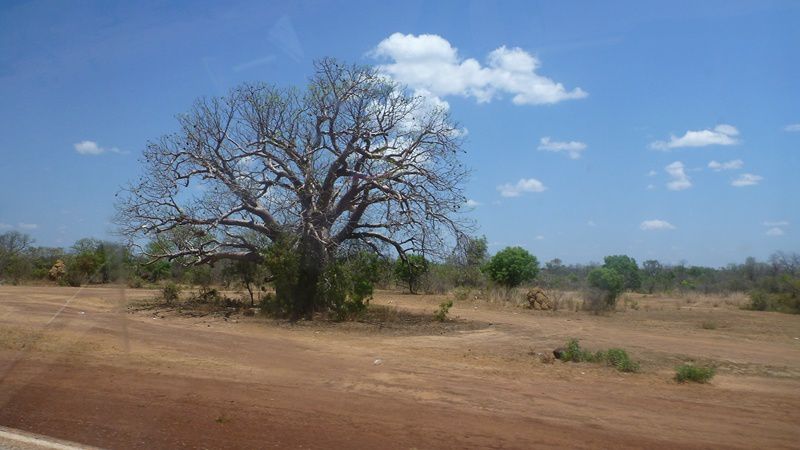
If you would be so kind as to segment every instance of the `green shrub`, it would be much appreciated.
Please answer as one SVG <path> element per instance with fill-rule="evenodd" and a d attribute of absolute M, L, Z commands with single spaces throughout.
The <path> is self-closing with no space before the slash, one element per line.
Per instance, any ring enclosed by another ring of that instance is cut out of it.
<path fill-rule="evenodd" d="M 507 247 L 494 255 L 484 267 L 483 270 L 491 280 L 509 290 L 521 284 L 521 283 L 535 279 L 539 271 L 539 266 L 537 258 L 526 250 L 520 247 Z"/>
<path fill-rule="evenodd" d="M 712 367 L 702 367 L 689 364 L 685 364 L 676 368 L 675 380 L 680 383 L 683 383 L 688 381 L 700 383 L 707 383 L 715 376 L 715 369 Z"/>
<path fill-rule="evenodd" d="M 448 300 L 440 303 L 438 310 L 434 312 L 434 318 L 440 322 L 444 322 L 447 318 L 448 312 L 449 314 L 449 310 L 453 305 L 453 300 Z"/>
<path fill-rule="evenodd" d="M 397 279 L 407 284 L 411 293 L 416 293 L 418 287 L 423 275 L 427 273 L 429 269 L 428 261 L 421 255 L 406 255 L 405 259 L 401 258 L 397 260 L 394 271 Z"/>
<path fill-rule="evenodd" d="M 639 364 L 631 360 L 629 356 L 625 350 L 617 348 L 612 348 L 604 353 L 604 358 L 607 364 L 622 372 L 638 372 L 639 368 Z"/>
<path fill-rule="evenodd" d="M 592 270 L 588 275 L 588 279 L 590 286 L 598 290 L 602 293 L 602 299 L 595 293 L 588 298 L 590 305 L 596 309 L 600 309 L 613 310 L 616 304 L 616 300 L 623 290 L 624 284 L 624 279 L 616 270 L 603 267 L 599 267 Z"/>
<path fill-rule="evenodd" d="M 559 358 L 563 361 L 600 363 L 604 363 L 622 372 L 638 372 L 640 367 L 638 363 L 631 360 L 625 349 L 613 348 L 606 351 L 602 351 L 592 352 L 581 348 L 577 339 L 571 339 L 567 344 L 564 351 Z"/>
<path fill-rule="evenodd" d="M 178 300 L 181 290 L 179 286 L 172 282 L 168 282 L 162 287 L 161 292 L 161 296 L 165 303 L 170 304 Z"/>

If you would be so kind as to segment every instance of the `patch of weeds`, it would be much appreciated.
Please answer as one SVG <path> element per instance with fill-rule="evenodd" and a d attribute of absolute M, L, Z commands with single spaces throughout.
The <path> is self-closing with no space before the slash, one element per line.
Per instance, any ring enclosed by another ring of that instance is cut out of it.
<path fill-rule="evenodd" d="M 452 294 L 455 299 L 459 301 L 465 301 L 469 298 L 472 291 L 470 288 L 466 287 L 457 287 L 457 288 L 453 290 Z"/>
<path fill-rule="evenodd" d="M 612 348 L 605 352 L 604 357 L 605 360 L 608 365 L 613 367 L 622 372 L 638 372 L 640 367 L 638 362 L 632 361 L 625 350 L 617 348 Z"/>
<path fill-rule="evenodd" d="M 622 372 L 638 372 L 640 367 L 638 362 L 633 362 L 625 350 L 617 348 L 613 348 L 606 351 L 600 351 L 594 352 L 581 348 L 577 339 L 571 339 L 557 357 L 563 361 L 600 363 L 604 363 Z"/>
<path fill-rule="evenodd" d="M 162 298 L 166 304 L 171 304 L 179 299 L 180 294 L 181 290 L 180 286 L 172 282 L 168 282 L 163 286 L 161 290 L 161 294 Z"/>
<path fill-rule="evenodd" d="M 443 302 L 439 304 L 439 309 L 434 312 L 434 318 L 438 321 L 443 322 L 447 320 L 447 316 L 449 312 L 449 310 L 453 305 L 453 300 L 448 300 Z"/>
<path fill-rule="evenodd" d="M 717 329 L 718 326 L 716 322 L 712 321 L 703 321 L 701 324 L 701 328 L 704 329 L 709 330 L 713 330 Z"/>
<path fill-rule="evenodd" d="M 676 370 L 675 380 L 680 383 L 688 382 L 707 383 L 715 376 L 715 369 L 712 367 L 703 367 L 690 364 L 684 364 L 677 367 Z"/>

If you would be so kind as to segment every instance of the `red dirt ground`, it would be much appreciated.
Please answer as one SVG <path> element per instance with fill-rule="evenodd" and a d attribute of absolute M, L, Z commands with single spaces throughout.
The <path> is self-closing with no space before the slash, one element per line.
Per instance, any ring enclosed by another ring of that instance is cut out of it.
<path fill-rule="evenodd" d="M 411 334 L 350 325 L 310 324 L 291 326 L 259 318 L 188 317 L 150 311 L 128 312 L 129 299 L 153 296 L 153 292 L 114 288 L 0 287 L 0 425 L 100 447 L 120 448 L 800 448 L 800 316 L 745 311 L 702 304 L 681 307 L 680 299 L 640 299 L 645 308 L 601 317 L 572 312 L 544 313 L 473 302 L 457 302 L 451 312 L 462 319 L 486 324 L 462 330 L 427 328 Z M 574 335 L 588 348 L 623 347 L 642 363 L 642 374 L 624 374 L 594 364 L 542 363 L 535 353 L 547 353 Z M 671 380 L 674 365 L 689 360 L 718 365 L 718 376 L 708 385 L 680 385 Z M 430 313 L 442 297 L 380 293 L 377 302 Z M 721 325 L 715 330 L 702 329 L 699 322 L 710 319 Z M 59 315 L 59 309 L 77 293 Z"/>

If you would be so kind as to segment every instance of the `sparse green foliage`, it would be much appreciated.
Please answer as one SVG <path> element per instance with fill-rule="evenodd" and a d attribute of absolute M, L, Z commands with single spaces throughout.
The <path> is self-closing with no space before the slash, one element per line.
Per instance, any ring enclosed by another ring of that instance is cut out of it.
<path fill-rule="evenodd" d="M 715 376 L 715 369 L 712 367 L 706 367 L 696 366 L 692 364 L 684 364 L 677 367 L 676 370 L 675 380 L 680 383 L 683 383 L 689 381 L 699 383 L 707 383 Z"/>
<path fill-rule="evenodd" d="M 624 282 L 623 277 L 614 270 L 604 267 L 600 267 L 592 270 L 588 275 L 588 280 L 591 287 L 598 289 L 603 292 L 602 305 L 605 309 L 613 309 L 616 303 L 617 298 L 623 290 Z M 597 300 L 589 298 L 592 304 L 591 300 Z"/>
<path fill-rule="evenodd" d="M 429 269 L 427 260 L 421 255 L 407 255 L 405 259 L 399 258 L 395 266 L 395 275 L 397 279 L 407 284 L 411 293 L 416 293 L 420 281 L 423 275 L 428 272 Z"/>
<path fill-rule="evenodd" d="M 601 363 L 605 363 L 619 371 L 624 372 L 639 372 L 639 363 L 632 361 L 625 350 L 618 348 L 613 348 L 606 351 L 597 351 L 593 353 L 580 347 L 579 343 L 577 339 L 571 339 L 567 344 L 564 351 L 559 358 L 563 361 Z"/>
<path fill-rule="evenodd" d="M 168 282 L 161 288 L 161 296 L 165 303 L 170 304 L 178 300 L 181 290 L 180 286 L 172 282 Z"/>
<path fill-rule="evenodd" d="M 639 372 L 639 364 L 631 360 L 629 356 L 625 350 L 617 348 L 608 349 L 604 354 L 604 358 L 607 364 L 622 372 Z"/>
<path fill-rule="evenodd" d="M 441 303 L 440 302 L 439 309 L 434 312 L 434 318 L 440 322 L 444 322 L 447 318 L 448 312 L 449 314 L 449 310 L 453 305 L 453 300 L 448 300 Z"/>
<path fill-rule="evenodd" d="M 494 255 L 484 267 L 484 271 L 492 281 L 508 289 L 515 287 L 524 282 L 535 279 L 539 271 L 539 267 L 537 258 L 526 250 L 520 247 L 507 247 Z"/>

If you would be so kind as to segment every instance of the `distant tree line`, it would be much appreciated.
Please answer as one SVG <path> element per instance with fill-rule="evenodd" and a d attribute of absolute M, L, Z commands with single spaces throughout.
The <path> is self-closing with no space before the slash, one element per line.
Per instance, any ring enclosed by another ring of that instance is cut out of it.
<path fill-rule="evenodd" d="M 537 285 L 549 289 L 586 292 L 590 301 L 611 306 L 623 291 L 651 294 L 695 292 L 705 294 L 743 292 L 751 294 L 753 309 L 800 312 L 800 254 L 776 252 L 763 262 L 749 256 L 743 263 L 714 268 L 681 264 L 671 265 L 648 259 L 640 265 L 631 257 L 624 255 L 608 255 L 602 264 L 566 265 L 557 258 L 540 265 L 536 257 L 520 247 L 507 247 L 490 258 L 485 237 L 465 237 L 459 240 L 448 257 L 436 261 L 417 253 L 402 259 L 389 259 L 355 248 L 341 254 L 325 277 L 347 281 L 337 285 L 338 295 L 328 295 L 331 299 L 358 298 L 355 305 L 332 305 L 336 311 L 362 307 L 372 295 L 374 287 L 400 287 L 412 293 L 446 293 L 457 287 L 481 289 L 496 286 L 507 290 L 525 284 Z M 265 292 L 288 280 L 281 279 L 287 272 L 284 268 L 291 265 L 292 251 L 273 246 L 264 250 L 264 262 L 222 260 L 212 264 L 196 264 L 193 259 L 153 260 L 118 243 L 88 238 L 77 240 L 70 248 L 40 247 L 29 235 L 16 231 L 0 234 L 0 282 L 7 284 L 30 282 L 47 282 L 70 286 L 86 284 L 123 283 L 131 287 L 152 287 L 167 282 L 203 287 L 217 286 L 242 290 L 252 303 L 259 301 Z M 154 240 L 146 246 L 155 254 L 165 242 Z"/>

